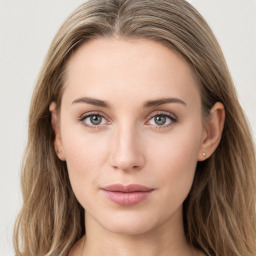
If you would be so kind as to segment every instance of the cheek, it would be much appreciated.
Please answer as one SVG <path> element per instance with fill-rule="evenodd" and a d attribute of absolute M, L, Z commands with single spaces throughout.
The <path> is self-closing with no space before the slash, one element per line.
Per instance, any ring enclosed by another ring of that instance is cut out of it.
<path fill-rule="evenodd" d="M 85 133 L 83 127 L 74 128 L 74 126 L 69 127 L 66 125 L 62 130 L 62 142 L 66 160 L 70 182 L 73 190 L 79 202 L 85 207 L 84 196 L 92 193 L 92 189 L 98 188 L 100 181 L 104 176 L 103 166 L 106 161 L 106 148 L 104 136 L 100 136 L 92 133 L 93 134 Z"/>
<path fill-rule="evenodd" d="M 200 146 L 201 130 L 201 126 L 195 125 L 197 126 L 185 127 L 176 131 L 165 139 L 162 143 L 158 143 L 158 145 L 151 156 L 153 168 L 157 174 L 159 184 L 157 184 L 162 190 L 162 195 L 168 202 L 164 203 L 168 203 L 172 202 L 172 204 L 178 206 L 183 203 L 189 192 L 191 188 L 193 181 L 196 167 L 197 163 L 197 157 Z"/>

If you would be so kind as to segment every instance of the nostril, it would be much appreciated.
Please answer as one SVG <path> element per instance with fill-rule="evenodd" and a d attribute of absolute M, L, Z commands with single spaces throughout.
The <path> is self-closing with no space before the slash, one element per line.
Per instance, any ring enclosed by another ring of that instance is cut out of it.
<path fill-rule="evenodd" d="M 109 158 L 109 162 L 113 169 L 114 170 L 120 170 L 127 171 L 131 170 L 135 171 L 139 170 L 143 167 L 145 162 L 144 157 L 143 151 L 140 151 L 137 147 L 136 149 L 135 145 L 130 142 L 124 143 L 120 143 L 120 140 L 118 146 L 113 147 L 113 150 L 110 151 Z M 132 144 L 129 147 L 129 143 Z"/>

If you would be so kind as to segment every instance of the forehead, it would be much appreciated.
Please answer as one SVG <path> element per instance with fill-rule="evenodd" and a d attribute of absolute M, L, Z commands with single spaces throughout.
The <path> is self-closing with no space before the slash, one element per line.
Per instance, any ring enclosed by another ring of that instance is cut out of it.
<path fill-rule="evenodd" d="M 200 99 L 197 81 L 193 72 L 190 66 L 183 58 L 167 47 L 155 41 L 144 39 L 134 39 L 130 40 L 126 39 L 102 38 L 98 38 L 85 43 L 75 52 L 68 62 L 66 68 L 67 74 L 65 84 L 64 97 L 74 98 L 81 96 L 91 96 L 93 97 L 113 100 L 122 98 L 124 99 L 143 100 L 157 98 L 165 96 L 178 97 L 189 100 L 195 100 L 193 97 Z"/>

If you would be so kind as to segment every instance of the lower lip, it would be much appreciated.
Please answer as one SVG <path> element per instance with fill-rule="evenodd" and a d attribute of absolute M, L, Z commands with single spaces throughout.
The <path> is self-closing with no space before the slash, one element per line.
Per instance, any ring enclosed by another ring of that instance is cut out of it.
<path fill-rule="evenodd" d="M 112 201 L 120 205 L 125 206 L 129 206 L 134 205 L 139 203 L 148 197 L 153 190 L 149 191 L 130 192 L 116 192 L 104 190 L 103 191 L 108 198 Z"/>

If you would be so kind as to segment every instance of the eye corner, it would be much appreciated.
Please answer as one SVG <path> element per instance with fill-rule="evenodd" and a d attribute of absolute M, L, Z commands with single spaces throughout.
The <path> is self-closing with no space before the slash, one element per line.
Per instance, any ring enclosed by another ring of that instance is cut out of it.
<path fill-rule="evenodd" d="M 164 111 L 156 111 L 149 115 L 148 120 L 145 124 L 149 126 L 153 129 L 165 129 L 169 128 L 174 125 L 174 124 L 178 122 L 178 120 L 177 116 L 172 113 Z M 156 121 L 155 117 L 160 117 L 165 119 L 158 124 L 150 124 L 150 122 L 153 118 L 154 122 Z M 167 120 L 169 119 L 168 123 L 166 125 L 166 120 Z"/>
<path fill-rule="evenodd" d="M 102 113 L 98 112 L 97 112 L 91 111 L 93 112 L 88 112 L 83 114 L 78 117 L 78 122 L 82 124 L 84 126 L 90 129 L 101 129 L 105 126 L 111 124 L 111 120 L 110 122 Z M 95 124 L 92 118 L 93 117 L 100 117 L 100 119 L 98 123 L 96 119 L 96 123 Z M 105 121 L 103 122 L 105 123 L 101 124 L 103 120 Z M 88 122 L 87 120 L 88 118 Z"/>

